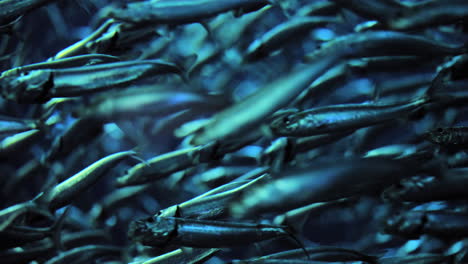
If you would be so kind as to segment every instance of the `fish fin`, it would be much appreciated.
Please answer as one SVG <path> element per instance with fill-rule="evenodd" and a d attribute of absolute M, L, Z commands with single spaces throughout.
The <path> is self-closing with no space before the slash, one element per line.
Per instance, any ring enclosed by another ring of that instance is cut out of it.
<path fill-rule="evenodd" d="M 67 206 L 61 215 L 58 219 L 52 226 L 50 230 L 51 237 L 53 242 L 55 246 L 58 251 L 65 251 L 65 249 L 61 240 L 61 235 L 60 233 L 63 226 L 65 220 L 70 210 L 70 206 Z"/>
<path fill-rule="evenodd" d="M 198 23 L 204 28 L 207 33 L 209 39 L 213 41 L 215 41 L 214 35 L 207 21 L 202 21 Z"/>
<path fill-rule="evenodd" d="M 187 137 L 188 136 L 204 128 L 211 121 L 210 117 L 205 119 L 198 119 L 191 121 L 185 123 L 174 131 L 174 135 L 179 138 Z"/>
<path fill-rule="evenodd" d="M 146 160 L 141 157 L 140 156 L 141 148 L 143 147 L 139 146 L 137 146 L 133 148 L 129 151 L 135 152 L 134 153 L 130 155 L 130 157 L 140 162 L 145 164 L 146 166 L 150 166 Z"/>
<path fill-rule="evenodd" d="M 198 57 L 195 53 L 190 55 L 186 56 L 179 55 L 174 57 L 173 62 L 180 70 L 180 76 L 185 83 L 188 84 L 189 82 L 189 71 L 191 67 L 196 61 Z"/>
<path fill-rule="evenodd" d="M 374 83 L 372 83 L 373 87 L 372 101 L 375 103 L 378 103 L 379 98 L 380 100 L 381 92 L 381 88 L 377 85 Z"/>
<path fill-rule="evenodd" d="M 309 254 L 306 249 L 304 245 L 297 236 L 297 235 L 294 234 L 292 230 L 291 231 L 289 226 L 286 226 L 288 227 L 283 229 L 289 236 L 303 251 L 308 260 L 310 260 L 311 259 Z"/>

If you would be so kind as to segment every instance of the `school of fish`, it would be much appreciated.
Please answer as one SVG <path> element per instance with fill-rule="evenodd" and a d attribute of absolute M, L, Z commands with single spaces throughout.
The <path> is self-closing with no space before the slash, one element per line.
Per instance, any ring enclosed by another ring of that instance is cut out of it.
<path fill-rule="evenodd" d="M 0 264 L 206 264 L 239 263 L 326 264 L 468 264 L 468 0 L 83 0 L 0 0 Z"/>

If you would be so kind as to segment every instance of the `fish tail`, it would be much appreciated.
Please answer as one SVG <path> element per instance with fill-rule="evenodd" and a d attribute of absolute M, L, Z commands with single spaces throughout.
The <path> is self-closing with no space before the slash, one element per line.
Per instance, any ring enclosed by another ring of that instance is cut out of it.
<path fill-rule="evenodd" d="M 183 81 L 187 84 L 189 83 L 191 70 L 190 72 L 191 67 L 195 64 L 198 58 L 199 57 L 195 54 L 187 56 L 176 56 L 176 57 L 173 62 L 180 70 L 180 76 Z"/>
<path fill-rule="evenodd" d="M 150 166 L 148 162 L 140 156 L 140 150 L 139 152 L 140 147 L 136 146 L 138 147 L 133 148 L 131 151 L 135 153 L 131 154 L 130 153 L 130 157 L 140 162 L 145 164 L 146 166 Z"/>

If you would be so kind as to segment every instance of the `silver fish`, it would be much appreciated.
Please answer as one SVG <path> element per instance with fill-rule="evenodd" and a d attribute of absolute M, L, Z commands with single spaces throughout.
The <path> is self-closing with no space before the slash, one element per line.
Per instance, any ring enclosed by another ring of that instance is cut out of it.
<path fill-rule="evenodd" d="M 265 0 L 196 0 L 194 1 L 176 1 L 136 2 L 128 4 L 123 8 L 112 7 L 108 12 L 107 16 L 121 21 L 138 24 L 146 23 L 167 24 L 182 24 L 198 22 L 204 19 L 212 17 L 218 14 L 232 10 L 255 11 L 270 3 Z"/>
<path fill-rule="evenodd" d="M 372 104 L 345 104 L 320 107 L 280 117 L 270 123 L 270 127 L 275 135 L 286 136 L 309 136 L 348 130 L 354 130 L 360 128 L 377 124 L 406 115 L 431 101 L 426 98 L 422 98 L 413 101 L 395 104 L 384 105 Z"/>
<path fill-rule="evenodd" d="M 290 236 L 285 226 L 278 226 L 246 223 L 204 220 L 200 220 L 171 217 L 160 217 L 156 216 L 145 220 L 140 220 L 132 222 L 129 228 L 129 237 L 136 241 L 138 241 L 145 245 L 161 247 L 169 245 L 177 245 L 202 248 L 225 247 L 230 247 L 238 245 L 244 245 L 249 243 L 253 243 L 269 239 L 279 237 Z"/>
<path fill-rule="evenodd" d="M 197 131 L 195 133 L 194 137 L 191 142 L 196 145 L 201 145 L 212 141 L 235 137 L 241 134 L 244 134 L 253 128 L 258 127 L 265 118 L 286 105 L 309 85 L 313 80 L 317 78 L 337 61 L 337 57 L 332 55 L 322 60 L 294 71 L 288 75 L 273 82 L 260 89 L 250 96 L 211 117 L 207 124 Z"/>

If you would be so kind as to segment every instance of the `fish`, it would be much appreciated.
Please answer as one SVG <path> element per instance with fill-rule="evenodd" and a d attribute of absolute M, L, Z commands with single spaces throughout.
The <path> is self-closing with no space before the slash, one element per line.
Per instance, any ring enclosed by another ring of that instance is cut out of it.
<path fill-rule="evenodd" d="M 8 116 L 1 116 L 0 114 L 0 135 L 7 136 L 12 136 L 16 134 L 24 132 L 38 129 L 41 127 L 40 120 L 29 119 L 25 118 L 20 118 Z"/>
<path fill-rule="evenodd" d="M 194 1 L 179 1 L 137 2 L 128 4 L 122 8 L 113 7 L 107 12 L 106 17 L 113 18 L 118 21 L 124 21 L 128 23 L 139 24 L 153 23 L 154 24 L 166 24 L 175 25 L 199 22 L 203 20 L 231 10 L 241 10 L 245 12 L 249 12 L 257 10 L 271 3 L 265 0 L 196 0 Z"/>
<path fill-rule="evenodd" d="M 0 249 L 5 249 L 18 247 L 30 242 L 38 241 L 48 237 L 53 239 L 55 246 L 60 246 L 59 233 L 61 229 L 68 212 L 67 208 L 57 220 L 44 208 L 38 206 L 37 200 L 40 196 L 39 194 L 35 199 L 14 205 L 2 210 L 0 216 L 6 220 L 2 224 L 0 232 L 1 243 L 0 244 Z M 32 212 L 37 218 L 35 220 L 27 220 L 26 216 Z M 46 225 L 36 226 L 41 220 L 46 220 Z M 19 223 L 19 219 L 23 221 L 23 223 Z"/>
<path fill-rule="evenodd" d="M 191 143 L 195 145 L 202 145 L 212 141 L 218 141 L 244 134 L 253 128 L 258 127 L 266 117 L 288 104 L 291 99 L 295 97 L 306 88 L 312 81 L 318 77 L 335 63 L 337 58 L 332 55 L 327 58 L 316 63 L 304 66 L 292 72 L 286 76 L 280 78 L 258 90 L 252 95 L 214 115 L 208 122 L 194 133 Z"/>
<path fill-rule="evenodd" d="M 378 1 L 366 0 L 362 1 L 350 0 L 351 1 L 343 0 L 330 0 L 341 7 L 347 8 L 351 10 L 357 14 L 365 18 L 375 19 L 381 21 L 386 21 L 391 18 L 397 16 L 401 9 L 405 9 L 408 7 L 399 1 Z"/>
<path fill-rule="evenodd" d="M 424 37 L 410 34 L 393 31 L 379 30 L 371 31 L 359 33 L 353 33 L 339 37 L 325 43 L 317 50 L 305 56 L 304 60 L 307 62 L 312 62 L 321 60 L 331 54 L 338 56 L 342 59 L 348 59 L 364 57 L 399 56 L 442 56 L 463 54 L 466 50 L 465 45 L 448 45 L 444 43 L 440 43 Z"/>
<path fill-rule="evenodd" d="M 214 148 L 217 147 L 213 144 L 209 144 L 204 146 L 199 146 L 181 149 L 160 155 L 138 164 L 128 169 L 124 175 L 116 179 L 116 185 L 120 187 L 125 186 L 143 184 L 156 180 L 169 175 L 174 172 L 179 171 L 198 164 L 209 161 L 213 156 Z"/>
<path fill-rule="evenodd" d="M 88 43 L 91 43 L 100 36 L 106 31 L 113 25 L 116 24 L 116 21 L 112 19 L 108 19 L 100 26 L 94 31 L 86 37 L 79 41 L 64 49 L 60 51 L 54 56 L 52 57 L 52 61 L 54 61 L 69 57 L 78 53 L 88 45 L 91 45 Z"/>
<path fill-rule="evenodd" d="M 211 248 L 193 248 L 183 247 L 167 253 L 161 255 L 147 260 L 137 264 L 162 264 L 183 263 L 192 264 L 203 263 L 210 258 L 221 250 L 216 248 L 209 249 Z"/>
<path fill-rule="evenodd" d="M 28 74 L 26 73 L 33 70 L 46 69 L 58 69 L 70 67 L 74 67 L 100 63 L 121 61 L 118 57 L 113 56 L 104 54 L 89 54 L 85 55 L 79 55 L 71 57 L 56 59 L 55 60 L 36 63 L 21 66 L 13 68 L 3 72 L 0 76 L 0 80 L 9 76 L 16 76 L 22 74 Z"/>
<path fill-rule="evenodd" d="M 22 251 L 12 251 L 0 252 L 0 257 L 2 258 L 2 262 L 6 264 L 25 264 L 29 263 L 34 260 L 41 259 L 48 259 L 54 257 L 56 253 L 55 245 L 49 238 L 44 240 L 38 241 L 38 243 L 32 247 L 29 247 Z M 100 241 L 109 243 L 109 238 L 107 234 L 102 231 L 98 230 L 92 230 L 88 231 L 85 231 L 73 233 L 69 233 L 61 235 L 61 242 L 64 248 L 69 249 Z"/>
<path fill-rule="evenodd" d="M 104 220 L 111 216 L 114 211 L 118 209 L 122 204 L 130 203 L 130 201 L 139 198 L 139 196 L 150 188 L 152 184 L 143 185 L 131 186 L 120 188 L 113 191 L 108 194 L 100 201 L 94 204 L 90 212 L 91 217 L 96 223 Z"/>
<path fill-rule="evenodd" d="M 466 2 L 459 0 L 444 1 L 446 2 L 434 1 L 429 1 L 401 10 L 399 14 L 389 18 L 387 22 L 389 28 L 394 30 L 405 31 L 429 28 L 429 27 L 452 24 L 462 19 L 466 19 L 468 16 L 468 6 Z"/>
<path fill-rule="evenodd" d="M 455 256 L 453 255 L 435 254 L 417 254 L 419 255 L 410 256 L 390 257 L 380 258 L 378 263 L 385 264 L 445 264 L 456 263 L 455 261 L 454 263 Z"/>
<path fill-rule="evenodd" d="M 425 97 L 407 102 L 392 104 L 344 104 L 319 107 L 279 117 L 271 122 L 270 127 L 274 134 L 280 136 L 288 136 L 301 137 L 332 133 L 348 130 L 354 130 L 384 122 L 392 119 L 399 118 L 412 112 L 429 103 L 431 100 Z"/>
<path fill-rule="evenodd" d="M 413 176 L 416 172 L 405 162 L 381 158 L 351 159 L 342 158 L 331 161 L 314 162 L 314 165 L 303 168 L 284 170 L 277 175 L 270 181 L 244 193 L 240 199 L 231 203 L 230 215 L 235 218 L 244 218 L 256 214 L 271 212 L 285 211 L 317 202 L 323 202 L 360 195 L 372 195 L 378 194 L 386 188 L 398 182 L 403 178 Z"/>
<path fill-rule="evenodd" d="M 295 249 L 276 253 L 256 258 L 249 259 L 243 260 L 236 260 L 232 261 L 233 264 L 238 263 L 270 263 L 263 261 L 274 260 L 279 260 L 283 259 L 294 260 L 303 260 L 331 262 L 334 263 L 338 262 L 359 261 L 363 261 L 367 263 L 377 263 L 377 257 L 373 256 L 370 256 L 354 250 L 344 248 L 321 246 L 317 247 L 311 247 L 303 249 Z"/>
<path fill-rule="evenodd" d="M 453 240 L 453 239 L 466 237 L 468 230 L 466 224 L 468 220 L 468 215 L 464 212 L 454 212 L 446 210 L 423 211 L 421 210 L 411 210 L 392 217 L 385 222 L 384 231 L 391 234 L 409 238 L 418 238 L 422 235 L 429 235 L 444 239 Z"/>
<path fill-rule="evenodd" d="M 2 89 L 2 95 L 6 98 L 21 103 L 43 103 L 54 97 L 74 97 L 108 90 L 113 88 L 125 86 L 139 79 L 158 74 L 173 73 L 182 74 L 181 70 L 177 65 L 160 60 L 147 60 L 145 61 L 130 61 L 109 63 L 87 66 L 58 69 L 33 70 L 25 74 L 19 76 L 9 75 L 4 78 L 0 79 L 0 85 Z"/>
<path fill-rule="evenodd" d="M 91 118 L 82 118 L 75 121 L 63 134 L 58 137 L 56 137 L 47 153 L 44 156 L 41 161 L 44 164 L 49 164 L 57 159 L 65 157 L 72 152 L 75 151 L 78 146 L 88 143 L 99 136 L 103 131 L 103 127 L 104 121 L 102 120 Z"/>
<path fill-rule="evenodd" d="M 191 110 L 191 113 L 199 109 L 205 111 L 210 111 L 221 109 L 225 106 L 226 100 L 223 96 L 208 95 L 191 91 L 175 90 L 169 90 L 161 86 L 151 85 L 149 86 L 141 85 L 131 86 L 126 90 L 113 93 L 107 93 L 94 97 L 90 101 L 79 106 L 73 111 L 76 117 L 89 118 L 111 122 L 152 115 L 152 117 L 163 116 L 185 110 Z"/>
<path fill-rule="evenodd" d="M 63 207 L 72 202 L 76 197 L 78 195 L 98 181 L 106 171 L 114 166 L 119 162 L 129 157 L 137 155 L 135 151 L 122 151 L 110 155 L 100 159 L 64 181 L 52 187 L 43 194 L 37 201 L 37 203 L 47 207 L 50 211 L 54 211 Z"/>
<path fill-rule="evenodd" d="M 307 36 L 304 34 L 316 28 L 322 27 L 328 24 L 335 23 L 335 24 L 340 22 L 339 18 L 331 17 L 305 17 L 297 16 L 299 17 L 294 17 L 276 26 L 265 33 L 259 38 L 252 42 L 248 47 L 244 57 L 244 61 L 255 61 L 267 56 L 274 51 L 282 47 L 290 40 L 292 36 L 296 36 L 295 43 L 298 39 L 297 36 Z"/>
<path fill-rule="evenodd" d="M 114 246 L 100 245 L 87 245 L 80 247 L 76 248 L 63 252 L 52 258 L 44 262 L 44 264 L 62 264 L 69 263 L 73 260 L 81 259 L 81 263 L 89 263 L 93 257 L 104 256 L 118 256 L 122 255 L 122 248 Z"/>
<path fill-rule="evenodd" d="M 424 139 L 425 139 L 432 143 L 445 147 L 463 149 L 468 147 L 468 127 L 439 127 L 423 134 Z"/>
<path fill-rule="evenodd" d="M 463 187 L 468 180 L 468 176 L 466 168 L 453 168 L 445 171 L 443 177 L 436 177 L 432 176 L 412 178 L 406 179 L 399 184 L 391 187 L 384 191 L 382 196 L 383 198 L 393 202 L 418 202 L 422 203 L 434 201 L 442 201 L 461 200 L 466 199 L 467 195 Z"/>
<path fill-rule="evenodd" d="M 30 145 L 38 140 L 42 136 L 42 132 L 38 129 L 34 129 L 28 131 L 22 132 L 6 138 L 0 141 L 0 157 L 8 159 L 8 158 L 15 157 L 18 152 L 23 151 Z"/>
<path fill-rule="evenodd" d="M 145 220 L 138 220 L 131 223 L 128 234 L 131 239 L 141 242 L 144 245 L 156 247 L 162 247 L 170 245 L 175 245 L 202 248 L 213 248 L 228 247 L 244 245 L 279 237 L 290 236 L 286 229 L 288 227 L 280 226 L 223 221 L 205 220 L 199 220 L 184 218 L 155 216 Z"/>
<path fill-rule="evenodd" d="M 251 188 L 260 182 L 265 181 L 267 177 L 267 174 L 263 174 L 247 182 L 242 181 L 238 182 L 239 184 L 234 184 L 237 182 L 231 182 L 221 186 L 218 188 L 225 187 L 231 188 L 223 191 L 220 190 L 214 193 L 211 191 L 202 195 L 189 200 L 174 206 L 162 210 L 156 215 L 163 217 L 179 217 L 197 219 L 217 219 L 227 214 L 231 202 L 236 200 L 240 196 L 242 192 Z M 242 185 L 239 186 L 235 186 L 240 184 Z"/>
<path fill-rule="evenodd" d="M 49 3 L 54 2 L 54 0 L 28 0 L 24 1 L 8 0 L 2 0 L 0 3 L 0 23 L 2 24 L 10 22 L 33 10 L 38 8 Z"/>

